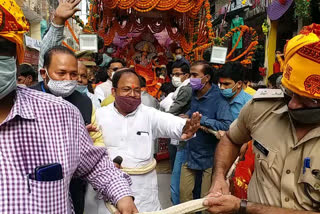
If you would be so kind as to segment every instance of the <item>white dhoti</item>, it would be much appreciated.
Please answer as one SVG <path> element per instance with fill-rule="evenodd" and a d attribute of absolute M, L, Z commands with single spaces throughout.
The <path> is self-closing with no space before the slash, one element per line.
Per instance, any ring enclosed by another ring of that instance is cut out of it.
<path fill-rule="evenodd" d="M 153 108 L 145 106 L 142 104 L 133 112 L 125 116 L 119 113 L 113 103 L 105 107 L 99 108 L 96 112 L 96 116 L 97 122 L 103 134 L 105 144 L 107 148 L 109 156 L 111 160 L 118 156 L 123 157 L 122 167 L 126 167 L 130 169 L 148 169 L 150 165 L 152 169 L 142 173 L 130 173 L 132 180 L 132 184 L 131 188 L 133 192 L 134 200 L 139 212 L 149 212 L 161 210 L 160 202 L 158 196 L 158 185 L 154 162 L 153 156 L 154 146 L 154 139 L 162 137 L 165 138 L 170 138 L 178 140 L 181 138 L 182 132 L 186 122 L 184 119 L 165 113 L 158 111 Z M 85 199 L 85 214 L 104 214 L 109 213 L 105 206 L 105 202 L 101 200 L 97 200 L 96 194 L 90 186 Z M 124 169 L 125 172 L 129 172 Z"/>
<path fill-rule="evenodd" d="M 155 170 L 143 175 L 131 175 L 132 183 L 131 189 L 132 189 L 135 200 L 134 201 L 140 213 L 141 212 L 146 212 L 157 211 L 161 209 L 160 202 L 158 196 L 158 186 L 156 170 Z M 103 200 L 97 200 L 96 193 L 93 189 L 91 185 L 89 185 L 86 195 L 85 202 L 85 214 L 108 214 L 110 213 L 107 209 Z"/>

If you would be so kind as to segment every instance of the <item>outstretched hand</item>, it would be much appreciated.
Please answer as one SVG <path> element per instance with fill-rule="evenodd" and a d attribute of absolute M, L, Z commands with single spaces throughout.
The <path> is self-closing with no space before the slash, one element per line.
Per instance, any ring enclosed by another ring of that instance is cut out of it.
<path fill-rule="evenodd" d="M 193 135 L 197 132 L 200 127 L 200 122 L 202 115 L 198 112 L 194 112 L 196 113 L 193 113 L 191 118 L 187 120 L 185 125 L 183 129 L 183 134 L 182 132 L 181 140 L 187 140 L 193 137 Z"/>
<path fill-rule="evenodd" d="M 80 9 L 76 6 L 82 1 L 80 0 L 60 0 L 59 3 L 59 4 L 55 12 L 53 22 L 58 25 L 64 25 L 66 20 L 72 17 L 76 12 L 80 11 Z"/>

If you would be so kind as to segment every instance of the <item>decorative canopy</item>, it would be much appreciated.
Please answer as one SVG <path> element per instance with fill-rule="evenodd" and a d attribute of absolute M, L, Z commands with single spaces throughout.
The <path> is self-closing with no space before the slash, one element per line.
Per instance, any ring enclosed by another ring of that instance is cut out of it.
<path fill-rule="evenodd" d="M 89 29 L 89 32 L 97 32 L 100 36 L 104 38 L 105 46 L 111 45 L 118 36 L 130 38 L 131 33 L 151 32 L 153 34 L 162 33 L 166 33 L 172 41 L 180 45 L 186 54 L 190 54 L 195 47 L 205 44 L 214 37 L 211 20 L 209 0 L 92 0 L 89 11 L 89 15 L 88 22 L 85 28 Z"/>
<path fill-rule="evenodd" d="M 167 11 L 172 9 L 178 12 L 183 13 L 187 13 L 187 11 L 189 15 L 194 16 L 199 12 L 204 1 L 205 0 L 104 0 L 103 2 L 105 6 L 109 8 L 110 9 L 120 8 L 121 9 L 128 9 L 132 8 L 137 11 L 142 12 L 148 12 L 154 9 L 162 11 Z"/>

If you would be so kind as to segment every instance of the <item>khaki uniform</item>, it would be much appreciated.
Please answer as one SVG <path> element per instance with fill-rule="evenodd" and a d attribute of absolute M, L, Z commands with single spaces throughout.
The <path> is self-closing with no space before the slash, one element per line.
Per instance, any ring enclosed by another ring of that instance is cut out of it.
<path fill-rule="evenodd" d="M 312 201 L 306 192 L 305 187 L 308 187 L 308 191 L 313 199 L 320 202 L 320 126 L 312 130 L 298 142 L 294 126 L 288 115 L 288 109 L 282 100 L 269 99 L 259 100 L 251 100 L 242 110 L 238 119 L 231 125 L 230 129 L 229 136 L 234 143 L 243 143 L 248 142 L 252 137 L 253 141 L 253 148 L 255 155 L 255 169 L 248 188 L 248 200 L 252 202 L 278 207 L 289 208 L 300 210 L 314 210 L 319 211 L 320 204 Z M 304 160 L 308 156 L 310 159 L 310 166 L 303 174 Z"/>

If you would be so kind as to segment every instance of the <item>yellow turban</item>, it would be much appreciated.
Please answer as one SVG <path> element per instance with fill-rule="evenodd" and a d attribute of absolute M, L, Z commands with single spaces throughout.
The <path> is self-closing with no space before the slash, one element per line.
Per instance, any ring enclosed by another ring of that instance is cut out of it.
<path fill-rule="evenodd" d="M 284 73 L 282 80 L 282 84 L 287 88 L 298 95 L 311 98 L 320 99 L 320 35 L 316 35 L 312 30 L 308 32 L 303 31 L 298 35 L 288 41 L 284 51 L 284 55 L 285 61 L 282 69 Z M 311 25 L 319 29 L 320 25 Z"/>
<path fill-rule="evenodd" d="M 22 11 L 18 5 L 16 4 L 15 0 L 1 0 L 0 7 L 0 36 L 16 44 L 17 60 L 18 58 L 19 64 L 23 62 L 24 55 L 24 51 L 23 34 L 29 30 L 29 27 L 25 17 Z"/>

